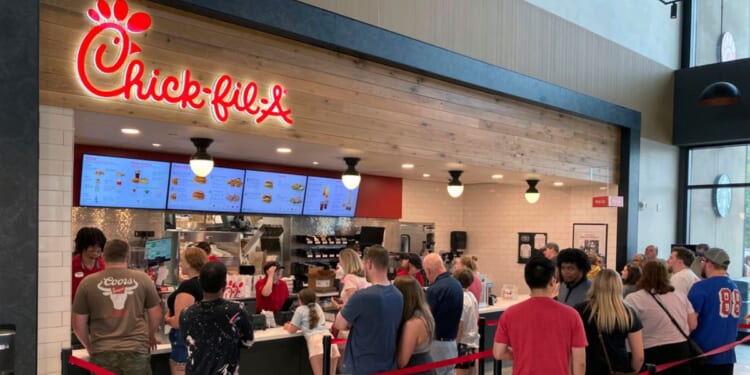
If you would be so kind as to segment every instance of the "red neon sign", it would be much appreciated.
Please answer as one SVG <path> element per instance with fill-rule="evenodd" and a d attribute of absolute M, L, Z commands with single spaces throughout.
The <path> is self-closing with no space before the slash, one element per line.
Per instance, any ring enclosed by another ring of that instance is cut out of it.
<path fill-rule="evenodd" d="M 157 102 L 176 105 L 182 109 L 199 110 L 208 105 L 215 120 L 222 123 L 227 121 L 231 111 L 249 116 L 259 124 L 270 117 L 274 117 L 290 125 L 294 123 L 290 117 L 291 110 L 283 107 L 281 101 L 288 91 L 278 84 L 272 86 L 268 97 L 259 97 L 257 82 L 235 82 L 231 76 L 225 74 L 218 77 L 212 86 L 204 86 L 193 78 L 190 70 L 185 69 L 179 77 L 171 76 L 160 77 L 159 69 L 155 69 L 148 73 L 143 61 L 134 57 L 127 62 L 129 56 L 141 53 L 141 48 L 130 39 L 130 34 L 145 32 L 151 25 L 151 17 L 143 12 L 136 12 L 128 18 L 128 3 L 124 0 L 116 0 L 111 8 L 105 0 L 97 0 L 96 9 L 89 9 L 87 15 L 96 25 L 85 35 L 78 49 L 76 61 L 76 72 L 81 85 L 90 93 L 98 97 L 107 98 L 121 97 L 125 99 L 150 100 Z M 107 88 L 97 87 L 91 80 L 86 68 L 87 57 L 93 52 L 93 64 L 101 75 L 121 76 L 121 83 L 115 87 Z M 114 33 L 110 44 L 102 43 L 97 46 L 92 46 L 94 39 L 105 33 Z M 104 56 L 110 46 L 117 46 L 111 65 L 104 61 Z"/>

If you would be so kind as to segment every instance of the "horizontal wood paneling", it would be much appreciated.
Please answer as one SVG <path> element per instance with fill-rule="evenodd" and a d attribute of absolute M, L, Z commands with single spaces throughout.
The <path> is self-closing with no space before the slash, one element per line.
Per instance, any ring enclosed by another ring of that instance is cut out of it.
<path fill-rule="evenodd" d="M 257 80 L 262 93 L 272 84 L 280 83 L 290 91 L 284 102 L 293 111 L 294 125 L 290 127 L 271 122 L 252 127 L 246 119 L 234 113 L 224 125 L 214 123 L 208 111 L 186 111 L 159 103 L 96 99 L 85 92 L 74 76 L 74 58 L 80 40 L 92 25 L 83 13 L 95 2 L 83 1 L 44 0 L 42 4 L 40 18 L 40 100 L 44 104 L 151 119 L 190 126 L 220 127 L 237 132 L 335 146 L 344 146 L 364 151 L 499 168 L 514 171 L 589 180 L 591 167 L 619 170 L 619 129 L 529 104 L 477 91 L 364 60 L 150 4 L 130 1 L 131 9 L 148 9 L 154 24 L 145 34 L 132 36 L 144 51 L 140 55 L 149 69 L 159 68 L 161 76 L 176 75 L 188 67 L 198 81 L 208 85 L 217 75 L 226 73 L 242 81 Z M 596 181 L 617 182 L 617 173 L 594 175 Z M 112 79 L 101 83 L 117 83 Z"/>

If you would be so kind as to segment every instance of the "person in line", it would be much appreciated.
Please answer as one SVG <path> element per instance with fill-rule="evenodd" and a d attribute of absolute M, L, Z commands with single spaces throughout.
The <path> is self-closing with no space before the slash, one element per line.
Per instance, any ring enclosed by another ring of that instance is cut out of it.
<path fill-rule="evenodd" d="M 80 284 L 74 298 L 72 309 L 73 328 L 76 335 L 90 355 L 91 363 L 116 373 L 128 375 L 148 375 L 152 374 L 149 351 L 156 349 L 157 344 L 156 335 L 162 316 L 161 302 L 153 282 L 145 272 L 128 269 L 130 254 L 130 247 L 126 241 L 115 239 L 107 242 L 104 248 L 104 259 L 108 266 L 106 269 L 86 277 Z"/>
<path fill-rule="evenodd" d="M 283 328 L 290 333 L 295 333 L 301 330 L 305 338 L 307 344 L 309 359 L 314 375 L 323 375 L 323 337 L 332 335 L 329 330 L 325 325 L 324 312 L 319 304 L 315 291 L 309 288 L 305 288 L 298 293 L 299 306 L 295 311 L 291 321 L 285 323 Z M 330 356 L 330 374 L 336 373 L 338 359 L 340 355 L 338 346 L 332 344 Z"/>
<path fill-rule="evenodd" d="M 179 318 L 182 311 L 189 306 L 203 299 L 203 295 L 198 278 L 201 268 L 208 260 L 204 250 L 196 247 L 189 247 L 181 252 L 179 262 L 179 268 L 181 275 L 185 277 L 176 290 L 168 298 L 167 303 L 168 311 L 165 317 L 165 323 L 171 327 L 169 334 L 169 338 L 172 350 L 171 349 L 169 364 L 172 375 L 184 374 L 188 355 L 187 350 L 187 346 L 183 339 L 179 329 Z"/>
<path fill-rule="evenodd" d="M 590 252 L 587 255 L 589 259 L 589 263 L 592 265 L 589 271 L 586 275 L 587 280 L 593 280 L 594 278 L 603 268 L 600 264 L 600 257 L 596 253 Z"/>
<path fill-rule="evenodd" d="M 482 288 L 482 284 L 479 276 L 477 263 L 472 256 L 468 255 L 464 255 L 457 259 L 454 266 L 454 271 L 459 270 L 468 269 L 472 274 L 472 283 L 469 288 L 469 290 L 474 296 L 477 301 L 481 300 Z"/>
<path fill-rule="evenodd" d="M 645 262 L 646 256 L 640 253 L 636 253 L 633 257 L 631 263 L 637 266 L 642 267 Z"/>
<path fill-rule="evenodd" d="M 401 256 L 400 267 L 397 272 L 396 276 L 402 276 L 409 275 L 415 278 L 423 288 L 425 284 L 423 273 L 423 267 L 421 258 L 417 254 L 413 253 L 402 253 Z"/>
<path fill-rule="evenodd" d="M 670 285 L 666 265 L 661 262 L 652 261 L 644 264 L 642 277 L 638 284 L 639 291 L 629 294 L 624 301 L 635 309 L 643 325 L 643 344 L 645 349 L 644 353 L 646 363 L 662 364 L 690 357 L 690 349 L 687 339 L 682 333 L 688 334 L 696 327 L 697 321 L 692 305 L 684 294 L 674 292 L 674 288 Z M 691 370 L 690 364 L 684 364 L 659 373 L 666 375 L 689 375 Z M 676 321 L 678 326 L 672 323 L 670 316 Z"/>
<path fill-rule="evenodd" d="M 561 280 L 559 287 L 558 300 L 563 303 L 572 307 L 579 303 L 584 301 L 591 283 L 586 276 L 591 267 L 588 257 L 583 250 L 572 248 L 562 250 L 558 255 L 557 260 L 557 268 L 559 269 Z"/>
<path fill-rule="evenodd" d="M 390 260 L 388 251 L 380 245 L 374 245 L 365 249 L 364 264 L 365 275 L 370 286 L 355 293 L 350 298 L 341 311 L 337 314 L 334 325 L 338 330 L 350 330 L 344 356 L 344 364 L 343 369 L 345 373 L 355 375 L 372 374 L 396 369 L 396 345 L 398 341 L 398 333 L 403 311 L 403 298 L 399 290 L 390 283 L 387 274 Z"/>
<path fill-rule="evenodd" d="M 397 350 L 397 368 L 410 367 L 434 362 L 430 354 L 435 323 L 426 300 L 424 291 L 415 278 L 409 275 L 396 276 L 393 284 L 403 295 L 404 302 L 400 333 Z M 416 373 L 416 375 L 436 375 L 435 369 Z"/>
<path fill-rule="evenodd" d="M 463 289 L 463 307 L 457 335 L 457 348 L 459 357 L 476 353 L 479 347 L 479 341 L 480 339 L 478 326 L 479 312 L 478 302 L 474 295 L 469 289 L 474 279 L 473 273 L 468 269 L 455 270 L 452 275 L 461 285 Z M 475 365 L 476 360 L 457 364 L 455 371 L 457 375 L 470 375 Z"/>
<path fill-rule="evenodd" d="M 630 263 L 624 267 L 621 273 L 622 280 L 623 286 L 623 298 L 632 293 L 638 290 L 637 284 L 640 279 L 642 275 L 642 271 L 640 266 Z"/>
<path fill-rule="evenodd" d="M 241 348 L 252 346 L 254 338 L 252 323 L 246 311 L 240 304 L 222 299 L 226 283 L 227 268 L 222 262 L 208 262 L 200 269 L 199 281 L 203 295 L 202 300 L 186 308 L 179 317 L 180 332 L 188 346 L 188 359 L 186 367 L 186 374 L 191 375 L 239 374 L 239 357 Z"/>
<path fill-rule="evenodd" d="M 659 250 L 657 246 L 652 244 L 649 244 L 645 249 L 644 254 L 645 252 L 645 257 L 644 261 L 647 262 L 657 261 L 665 264 L 666 266 L 666 262 L 664 259 L 658 258 L 658 254 Z"/>
<path fill-rule="evenodd" d="M 736 340 L 742 302 L 740 293 L 734 281 L 730 279 L 727 273 L 727 268 L 730 263 L 729 255 L 721 248 L 713 248 L 706 251 L 703 272 L 706 276 L 705 280 L 696 282 L 689 291 L 688 298 L 697 313 L 698 326 L 690 335 L 696 343 L 705 352 L 730 343 Z M 734 348 L 725 352 L 707 357 L 705 364 L 696 364 L 694 373 L 700 375 L 719 375 L 732 374 L 736 357 Z"/>
<path fill-rule="evenodd" d="M 427 301 L 435 321 L 435 336 L 431 351 L 431 355 L 434 361 L 454 358 L 458 355 L 456 339 L 463 306 L 463 290 L 459 282 L 451 276 L 441 258 L 437 253 L 431 253 L 425 257 L 423 263 L 430 285 L 426 292 Z M 437 369 L 437 375 L 454 375 L 454 366 L 450 365 Z"/>
<path fill-rule="evenodd" d="M 341 308 L 356 291 L 366 288 L 369 284 L 366 279 L 364 273 L 363 265 L 359 255 L 353 250 L 348 248 L 341 251 L 339 255 L 339 262 L 336 269 L 336 278 L 340 280 L 341 287 L 340 298 L 341 302 L 340 304 L 332 300 L 333 305 L 337 308 Z"/>
<path fill-rule="evenodd" d="M 634 309 L 626 305 L 623 300 L 622 283 L 620 276 L 614 271 L 609 269 L 603 269 L 592 281 L 592 286 L 588 293 L 588 300 L 575 306 L 582 319 L 589 344 L 586 349 L 586 374 L 590 375 L 607 374 L 614 372 L 632 373 L 640 370 L 644 362 L 644 355 L 642 333 L 643 326 Z M 629 347 L 632 355 L 628 355 L 627 347 Z"/>
<path fill-rule="evenodd" d="M 93 227 L 83 227 L 77 233 L 75 239 L 75 247 L 72 258 L 72 288 L 71 301 L 72 301 L 83 278 L 89 275 L 105 269 L 105 264 L 101 256 L 107 240 L 105 235 L 100 229 Z"/>
<path fill-rule="evenodd" d="M 212 249 L 211 244 L 205 241 L 201 241 L 194 245 L 194 246 L 203 250 L 207 256 L 208 261 L 220 261 L 217 257 L 212 254 Z"/>
<path fill-rule="evenodd" d="M 555 264 L 556 264 L 556 258 L 560 250 L 559 251 L 559 246 L 557 243 L 553 242 L 548 242 L 546 246 L 544 247 L 543 252 L 544 257 L 545 257 L 550 260 Z"/>
<path fill-rule="evenodd" d="M 281 273 L 283 268 L 279 262 L 275 261 L 269 261 L 264 264 L 263 270 L 265 277 L 258 280 L 255 285 L 256 295 L 256 313 L 263 311 L 279 312 L 289 296 L 289 289 L 286 283 L 281 278 Z"/>
<path fill-rule="evenodd" d="M 705 254 L 709 249 L 709 245 L 704 243 L 696 245 L 695 258 L 691 265 L 691 268 L 695 275 L 704 280 L 705 276 L 703 274 L 703 261 L 705 261 Z"/>
<path fill-rule="evenodd" d="M 675 289 L 675 291 L 680 292 L 687 295 L 692 285 L 701 279 L 693 273 L 690 267 L 695 258 L 693 254 L 689 249 L 682 247 L 676 247 L 671 250 L 670 256 L 667 262 L 669 271 L 671 272 L 670 283 Z"/>
<path fill-rule="evenodd" d="M 584 375 L 586 368 L 586 347 L 588 343 L 581 318 L 576 310 L 552 299 L 555 283 L 554 278 L 555 266 L 550 260 L 539 256 L 531 258 L 524 268 L 524 278 L 530 290 L 530 298 L 510 307 L 501 315 L 494 338 L 493 357 L 498 360 L 513 360 L 513 374 L 561 374 Z M 540 348 L 544 348 L 544 356 L 540 358 Z"/>

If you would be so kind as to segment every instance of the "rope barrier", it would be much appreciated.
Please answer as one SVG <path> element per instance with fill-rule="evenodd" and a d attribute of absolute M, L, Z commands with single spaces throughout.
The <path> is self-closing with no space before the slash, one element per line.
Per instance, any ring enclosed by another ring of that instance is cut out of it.
<path fill-rule="evenodd" d="M 113 372 L 103 368 L 95 365 L 87 361 L 81 359 L 70 354 L 69 359 L 69 363 L 76 366 L 89 371 L 96 375 L 118 375 Z"/>
<path fill-rule="evenodd" d="M 405 368 L 378 373 L 377 375 L 406 375 L 443 367 L 485 358 L 492 356 L 492 350 L 486 350 L 486 351 L 449 359 L 439 361 Z"/>

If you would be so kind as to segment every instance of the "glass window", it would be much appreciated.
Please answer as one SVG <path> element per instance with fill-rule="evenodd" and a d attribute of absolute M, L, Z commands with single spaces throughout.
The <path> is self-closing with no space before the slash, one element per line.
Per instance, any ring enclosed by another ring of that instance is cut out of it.
<path fill-rule="evenodd" d="M 692 38 L 694 43 L 693 58 L 693 66 L 697 66 L 750 57 L 750 0 L 696 0 L 694 11 L 694 25 Z"/>
<path fill-rule="evenodd" d="M 690 167 L 688 185 L 710 185 L 717 184 L 719 177 L 723 175 L 727 176 L 728 182 L 723 183 L 749 183 L 747 170 L 748 162 L 748 145 L 738 145 L 736 146 L 729 146 L 692 149 L 690 153 Z"/>

